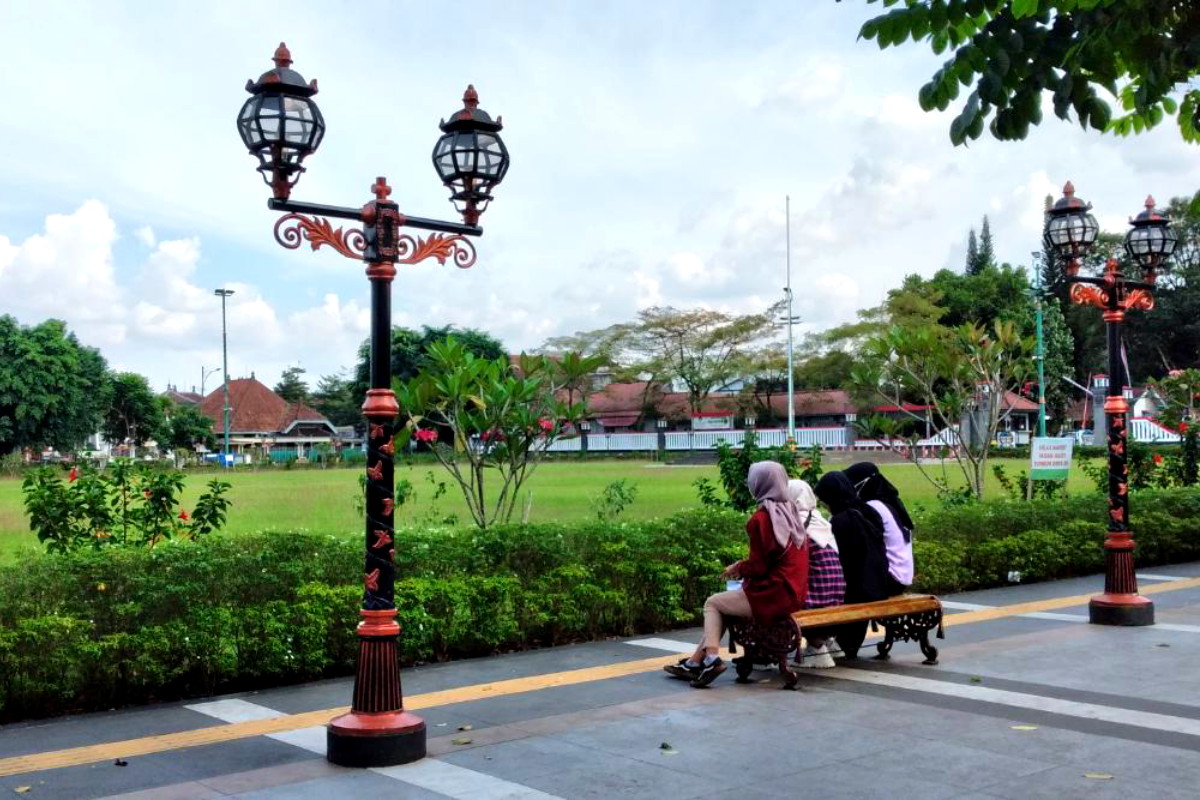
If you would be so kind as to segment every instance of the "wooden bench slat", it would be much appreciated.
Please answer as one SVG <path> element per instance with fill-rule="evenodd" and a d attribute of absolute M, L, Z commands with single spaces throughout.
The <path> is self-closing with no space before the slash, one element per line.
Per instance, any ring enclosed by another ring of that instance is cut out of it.
<path fill-rule="evenodd" d="M 878 601 L 805 610 L 792 614 L 793 618 L 803 626 L 812 627 L 858 622 L 926 611 L 933 611 L 941 608 L 941 604 L 936 596 L 928 595 L 906 594 Z"/>

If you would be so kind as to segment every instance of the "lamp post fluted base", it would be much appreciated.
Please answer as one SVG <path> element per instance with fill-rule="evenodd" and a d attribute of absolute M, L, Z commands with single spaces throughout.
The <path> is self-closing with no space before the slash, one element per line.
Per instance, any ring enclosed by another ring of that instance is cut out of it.
<path fill-rule="evenodd" d="M 404 710 L 399 673 L 398 639 L 400 630 L 394 609 L 360 611 L 363 621 L 358 625 L 359 655 L 351 711 L 332 720 L 327 727 L 327 760 L 337 765 L 349 767 L 382 767 L 408 763 L 424 758 L 426 754 L 426 725 L 423 719 Z"/>
<path fill-rule="evenodd" d="M 1090 624 L 1117 626 L 1149 626 L 1154 624 L 1154 605 L 1149 599 L 1137 594 L 1105 594 L 1091 597 L 1089 604 L 1089 620 Z"/>
<path fill-rule="evenodd" d="M 352 711 L 331 721 L 327 729 L 327 761 L 340 766 L 362 768 L 392 766 L 418 761 L 426 756 L 426 726 L 423 719 L 406 711 L 377 714 Z"/>
<path fill-rule="evenodd" d="M 1106 572 L 1104 593 L 1092 597 L 1089 602 L 1089 620 L 1090 624 L 1121 626 L 1148 626 L 1154 624 L 1154 607 L 1152 601 L 1138 594 L 1132 547 L 1126 532 L 1121 540 L 1106 544 Z"/>

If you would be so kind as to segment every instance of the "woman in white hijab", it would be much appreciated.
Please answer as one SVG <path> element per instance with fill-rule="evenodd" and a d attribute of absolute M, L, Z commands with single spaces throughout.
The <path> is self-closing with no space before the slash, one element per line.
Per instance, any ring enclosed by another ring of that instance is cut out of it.
<path fill-rule="evenodd" d="M 845 582 L 839 557 L 837 544 L 829 521 L 824 518 L 817 506 L 817 499 L 808 482 L 793 479 L 788 482 L 788 496 L 797 505 L 809 539 L 809 566 L 806 608 L 818 608 L 840 605 L 844 602 Z M 806 631 L 806 648 L 798 660 L 798 665 L 805 668 L 830 668 L 836 666 L 824 637 L 818 637 Z"/>

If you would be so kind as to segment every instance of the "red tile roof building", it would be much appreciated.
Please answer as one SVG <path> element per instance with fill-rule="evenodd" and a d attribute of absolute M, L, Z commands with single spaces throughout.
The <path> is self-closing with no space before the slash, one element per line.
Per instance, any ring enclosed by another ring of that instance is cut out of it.
<path fill-rule="evenodd" d="M 335 442 L 338 433 L 330 421 L 317 411 L 302 403 L 289 403 L 265 385 L 252 377 L 229 380 L 229 391 L 231 443 L 237 451 L 256 446 L 266 449 L 287 448 L 305 449 L 313 444 Z M 223 387 L 219 386 L 200 403 L 199 411 L 214 421 L 214 431 L 220 438 L 224 429 L 223 413 L 224 403 Z"/>

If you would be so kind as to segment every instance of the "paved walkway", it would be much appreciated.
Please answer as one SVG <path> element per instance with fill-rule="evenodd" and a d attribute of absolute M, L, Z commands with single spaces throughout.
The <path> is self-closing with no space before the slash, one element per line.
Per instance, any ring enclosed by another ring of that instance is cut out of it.
<path fill-rule="evenodd" d="M 428 720 L 430 757 L 416 764 L 376 770 L 343 770 L 324 761 L 324 723 L 348 702 L 350 681 L 336 680 L 222 698 L 0 727 L 0 796 L 13 792 L 32 798 L 154 800 L 375 797 L 382 798 L 745 798 L 1075 798 L 1196 798 L 1200 791 L 1200 564 L 1147 570 L 1140 585 L 1156 602 L 1158 626 L 1122 630 L 1086 625 L 1086 598 L 1103 584 L 1099 577 L 976 592 L 944 598 L 950 614 L 939 666 L 924 667 L 915 644 L 897 644 L 891 662 L 861 661 L 802 676 L 800 693 L 781 692 L 777 675 L 764 671 L 755 685 L 734 685 L 731 670 L 705 692 L 665 677 L 660 668 L 691 646 L 696 630 L 602 642 L 405 670 L 407 705 Z"/>

